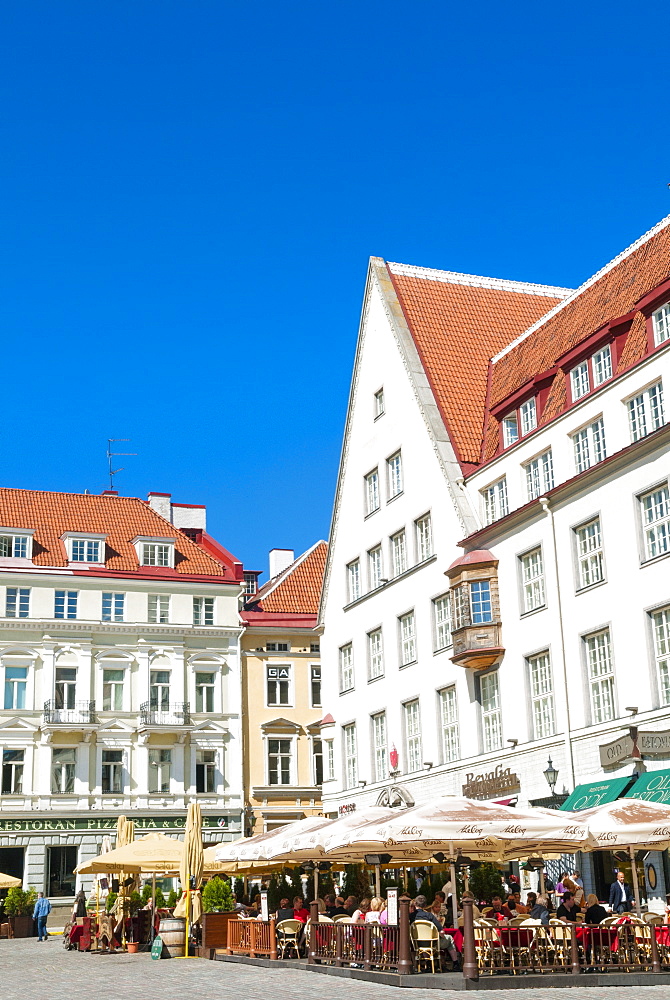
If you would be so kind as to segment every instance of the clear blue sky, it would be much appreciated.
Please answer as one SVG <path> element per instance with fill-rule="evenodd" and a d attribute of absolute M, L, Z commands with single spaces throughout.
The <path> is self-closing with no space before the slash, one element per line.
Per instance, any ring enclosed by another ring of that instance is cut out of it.
<path fill-rule="evenodd" d="M 106 438 L 132 438 L 117 487 L 128 496 L 170 491 L 177 501 L 208 504 L 210 530 L 251 568 L 265 569 L 267 549 L 274 546 L 302 549 L 327 534 L 367 259 L 370 254 L 415 264 L 567 286 L 576 285 L 670 211 L 668 145 L 667 4 L 571 3 L 560 4 L 336 3 L 108 0 L 19 2 L 0 11 L 1 142 L 0 305 L 3 334 L 1 484 L 69 492 L 104 489 Z"/>

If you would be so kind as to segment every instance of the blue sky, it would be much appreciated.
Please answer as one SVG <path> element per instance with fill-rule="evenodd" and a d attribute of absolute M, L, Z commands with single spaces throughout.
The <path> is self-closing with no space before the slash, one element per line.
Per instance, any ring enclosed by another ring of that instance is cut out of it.
<path fill-rule="evenodd" d="M 583 280 L 670 211 L 667 71 L 660 41 L 668 32 L 666 4 L 496 4 L 398 3 L 233 3 L 204 0 L 122 0 L 22 2 L 0 11 L 0 312 L 5 344 L 0 449 L 1 484 L 36 489 L 97 492 L 106 487 L 106 438 L 130 437 L 117 488 L 127 496 L 170 491 L 176 501 L 208 504 L 210 530 L 251 568 L 265 569 L 270 546 L 305 548 L 327 534 L 361 300 L 368 256 L 508 278 L 572 286 Z"/>

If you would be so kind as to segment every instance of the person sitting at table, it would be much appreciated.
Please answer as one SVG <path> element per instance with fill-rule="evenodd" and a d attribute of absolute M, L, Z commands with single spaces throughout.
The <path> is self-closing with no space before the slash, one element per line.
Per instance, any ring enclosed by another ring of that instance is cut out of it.
<path fill-rule="evenodd" d="M 592 893 L 588 895 L 586 902 L 587 906 L 584 921 L 587 924 L 600 924 L 608 915 L 604 907 L 600 904 L 596 895 Z"/>
<path fill-rule="evenodd" d="M 526 915 L 529 911 L 529 907 L 521 902 L 521 894 L 519 890 L 514 890 L 513 897 L 515 901 L 515 907 L 517 915 Z"/>
<path fill-rule="evenodd" d="M 365 913 L 364 920 L 367 923 L 378 923 L 380 920 L 380 915 L 385 907 L 385 900 L 379 896 L 374 896 L 370 902 L 370 907 L 367 913 Z"/>
<path fill-rule="evenodd" d="M 549 914 L 546 897 L 540 896 L 533 892 L 529 892 L 527 896 L 528 912 L 529 916 L 533 919 L 540 920 L 543 925 L 548 925 L 549 919 Z"/>
<path fill-rule="evenodd" d="M 353 914 L 358 908 L 358 898 L 352 895 L 351 895 L 346 898 L 343 905 L 345 912 L 348 916 L 353 916 Z"/>
<path fill-rule="evenodd" d="M 352 915 L 352 922 L 365 922 L 365 916 L 370 910 L 370 906 L 371 902 L 370 898 L 365 898 L 360 901 L 359 906 Z"/>
<path fill-rule="evenodd" d="M 309 910 L 304 907 L 303 897 L 295 896 L 293 902 L 293 913 L 292 918 L 301 921 L 304 925 L 310 916 Z"/>
<path fill-rule="evenodd" d="M 516 908 L 516 899 L 514 893 L 508 893 L 505 904 L 510 911 L 513 918 L 519 915 Z"/>
<path fill-rule="evenodd" d="M 471 899 L 473 902 L 472 909 L 473 919 L 479 919 L 482 915 L 480 908 L 477 904 L 476 899 L 473 893 L 468 890 L 463 892 L 461 899 L 461 904 L 464 899 Z"/>
<path fill-rule="evenodd" d="M 439 946 L 441 950 L 446 950 L 450 955 L 453 965 L 453 971 L 460 971 L 460 956 L 455 946 L 453 936 L 442 932 L 442 927 L 437 917 L 427 909 L 427 898 L 423 895 L 418 895 L 415 899 L 414 921 L 427 921 L 433 924 L 437 929 L 439 933 Z"/>
<path fill-rule="evenodd" d="M 443 890 L 439 890 L 435 892 L 433 905 L 438 901 L 440 905 L 440 911 L 438 915 L 443 918 L 443 923 L 447 918 L 450 911 L 447 905 L 447 898 Z M 450 901 L 450 907 L 451 905 L 451 899 Z"/>
<path fill-rule="evenodd" d="M 493 895 L 491 903 L 491 912 L 487 915 L 494 919 L 500 919 L 501 916 L 508 920 L 512 917 L 512 913 L 506 904 L 504 905 L 500 896 L 498 895 Z"/>
<path fill-rule="evenodd" d="M 442 913 L 442 909 L 443 903 L 436 897 L 433 902 L 430 906 L 430 911 L 437 919 L 441 927 L 445 927 L 445 917 Z"/>
<path fill-rule="evenodd" d="M 576 922 L 578 913 L 580 913 L 580 910 L 576 903 L 572 893 L 566 891 L 563 893 L 561 905 L 557 908 L 556 917 L 565 922 Z"/>
<path fill-rule="evenodd" d="M 341 897 L 336 897 L 331 894 L 326 895 L 324 900 L 325 904 L 325 912 L 331 919 L 337 915 L 349 915 L 343 905 L 343 901 Z"/>

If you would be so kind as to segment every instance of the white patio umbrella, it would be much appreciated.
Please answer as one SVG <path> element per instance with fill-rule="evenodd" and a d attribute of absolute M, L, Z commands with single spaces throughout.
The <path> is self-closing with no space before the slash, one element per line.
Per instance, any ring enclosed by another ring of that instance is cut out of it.
<path fill-rule="evenodd" d="M 287 836 L 293 836 L 317 829 L 322 826 L 328 825 L 331 821 L 322 816 L 311 816 L 287 825 L 272 831 L 234 842 L 222 845 L 216 853 L 216 860 L 220 862 L 237 862 L 241 863 L 266 862 L 273 856 L 272 852 L 276 850 L 278 843 L 283 844 Z"/>

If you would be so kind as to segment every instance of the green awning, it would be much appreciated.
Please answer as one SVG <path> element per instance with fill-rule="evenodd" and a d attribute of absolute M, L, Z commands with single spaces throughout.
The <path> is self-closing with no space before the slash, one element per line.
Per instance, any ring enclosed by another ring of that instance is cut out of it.
<path fill-rule="evenodd" d="M 641 774 L 629 790 L 625 793 L 625 797 L 647 800 L 670 805 L 670 770 L 659 770 Z"/>
<path fill-rule="evenodd" d="M 628 776 L 604 780 L 578 786 L 561 806 L 561 810 L 568 810 L 577 811 L 594 807 L 615 800 L 621 796 L 633 780 L 632 776 Z"/>

